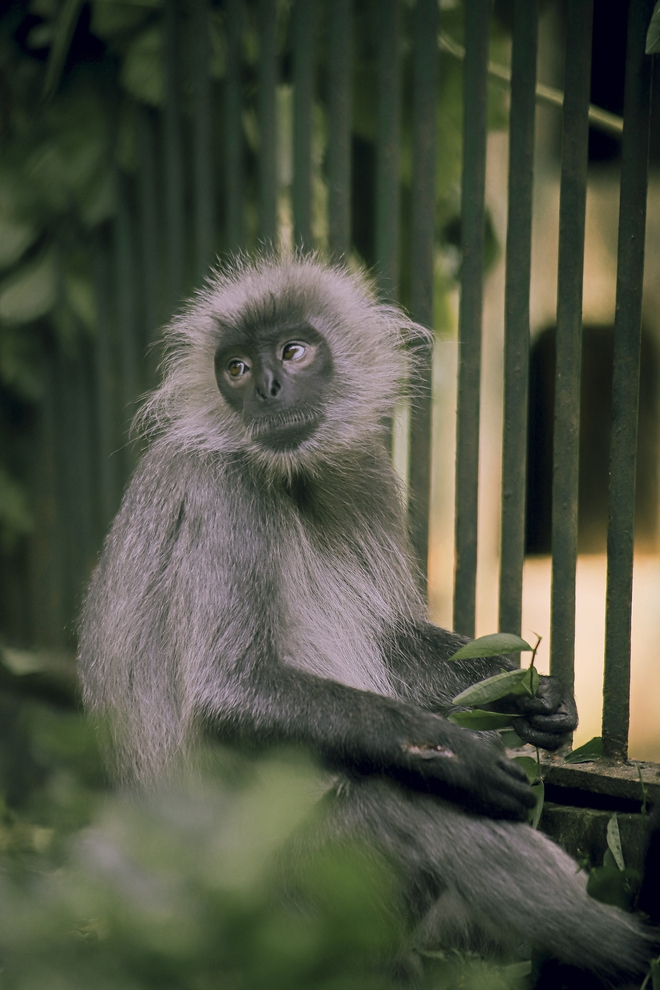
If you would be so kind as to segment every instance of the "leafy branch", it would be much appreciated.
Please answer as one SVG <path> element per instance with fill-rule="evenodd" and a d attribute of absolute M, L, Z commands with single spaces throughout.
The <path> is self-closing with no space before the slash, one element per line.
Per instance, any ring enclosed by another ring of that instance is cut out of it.
<path fill-rule="evenodd" d="M 462 659 L 492 657 L 530 651 L 532 655 L 529 666 L 521 669 L 507 670 L 471 685 L 453 699 L 453 704 L 470 706 L 470 710 L 453 712 L 448 718 L 456 725 L 475 730 L 509 730 L 508 736 L 502 740 L 512 746 L 522 745 L 522 741 L 515 732 L 516 720 L 524 716 L 518 714 L 492 711 L 477 706 L 490 705 L 508 697 L 513 698 L 523 696 L 535 697 L 541 680 L 535 665 L 536 656 L 542 637 L 537 635 L 537 641 L 534 647 L 518 636 L 510 633 L 497 633 L 480 637 L 467 644 L 450 657 L 450 661 Z M 536 747 L 536 758 L 521 756 L 513 758 L 526 773 L 536 797 L 536 804 L 530 813 L 530 824 L 537 829 L 543 807 L 544 797 L 544 785 L 541 771 L 540 752 Z"/>

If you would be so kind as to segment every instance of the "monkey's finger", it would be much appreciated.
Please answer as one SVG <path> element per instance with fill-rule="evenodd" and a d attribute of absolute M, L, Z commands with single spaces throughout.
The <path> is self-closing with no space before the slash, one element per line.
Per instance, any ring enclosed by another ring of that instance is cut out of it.
<path fill-rule="evenodd" d="M 526 713 L 551 714 L 557 710 L 559 706 L 566 703 L 566 693 L 562 684 L 555 680 L 545 679 L 540 682 L 536 695 L 533 697 L 526 695 L 519 696 L 516 700 L 518 709 Z"/>
<path fill-rule="evenodd" d="M 529 786 L 519 791 L 506 790 L 501 787 L 496 786 L 485 790 L 484 795 L 484 802 L 486 813 L 491 817 L 501 817 L 525 820 L 530 809 L 535 806 L 536 798 Z"/>
<path fill-rule="evenodd" d="M 570 736 L 570 731 L 558 730 L 560 731 L 545 731 L 535 728 L 526 720 L 521 719 L 516 726 L 516 731 L 523 741 L 544 749 L 552 751 L 557 749 L 566 742 L 567 742 Z"/>
<path fill-rule="evenodd" d="M 509 799 L 513 798 L 527 807 L 533 807 L 536 799 L 528 780 L 527 775 L 521 767 L 510 761 L 506 762 L 514 769 L 515 773 L 510 770 L 508 765 L 503 762 L 498 766 L 499 773 L 493 779 L 493 783 L 498 792 Z"/>
<path fill-rule="evenodd" d="M 521 782 L 528 783 L 528 778 L 526 773 L 519 764 L 515 763 L 509 759 L 501 759 L 498 763 L 498 767 L 511 777 Z"/>
<path fill-rule="evenodd" d="M 536 730 L 544 732 L 555 733 L 562 733 L 571 732 L 575 730 L 577 726 L 577 717 L 571 712 L 561 710 L 551 715 L 531 715 L 521 720 Z"/>

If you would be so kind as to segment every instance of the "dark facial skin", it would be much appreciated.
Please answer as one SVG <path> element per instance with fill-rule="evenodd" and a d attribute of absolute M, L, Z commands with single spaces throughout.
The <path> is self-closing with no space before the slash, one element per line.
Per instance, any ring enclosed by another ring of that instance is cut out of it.
<path fill-rule="evenodd" d="M 253 332 L 236 332 L 234 340 L 226 337 L 215 356 L 215 374 L 220 392 L 232 408 L 240 414 L 257 441 L 272 450 L 293 450 L 313 434 L 323 419 L 324 398 L 332 375 L 332 356 L 324 337 L 308 323 L 278 326 Z"/>

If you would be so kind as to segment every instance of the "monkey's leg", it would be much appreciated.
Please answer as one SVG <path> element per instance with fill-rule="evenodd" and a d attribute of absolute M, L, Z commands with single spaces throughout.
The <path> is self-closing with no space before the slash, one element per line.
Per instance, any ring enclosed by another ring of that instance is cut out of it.
<path fill-rule="evenodd" d="M 328 805 L 322 838 L 358 836 L 376 845 L 396 866 L 406 886 L 406 902 L 418 931 L 419 948 L 452 947 L 493 955 L 507 953 L 526 942 L 539 952 L 609 979 L 642 978 L 647 969 L 649 959 L 660 950 L 657 937 L 634 917 L 590 898 L 586 892 L 586 876 L 572 859 L 548 838 L 523 823 L 501 822 L 471 815 L 453 805 L 427 795 L 410 792 L 383 778 L 360 778 L 338 789 Z"/>

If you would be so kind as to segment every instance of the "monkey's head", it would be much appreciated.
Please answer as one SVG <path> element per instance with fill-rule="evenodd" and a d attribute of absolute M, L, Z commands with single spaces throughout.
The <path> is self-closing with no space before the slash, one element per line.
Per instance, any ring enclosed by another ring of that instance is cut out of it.
<path fill-rule="evenodd" d="M 273 472 L 286 474 L 302 467 L 310 469 L 337 458 L 338 451 L 363 450 L 381 440 L 383 417 L 390 415 L 406 372 L 405 337 L 422 332 L 397 308 L 380 304 L 365 279 L 339 267 L 328 267 L 308 257 L 279 259 L 267 257 L 250 262 L 244 260 L 214 275 L 205 287 L 167 329 L 168 346 L 163 383 L 146 405 L 139 420 L 173 442 L 204 451 L 243 451 Z"/>

